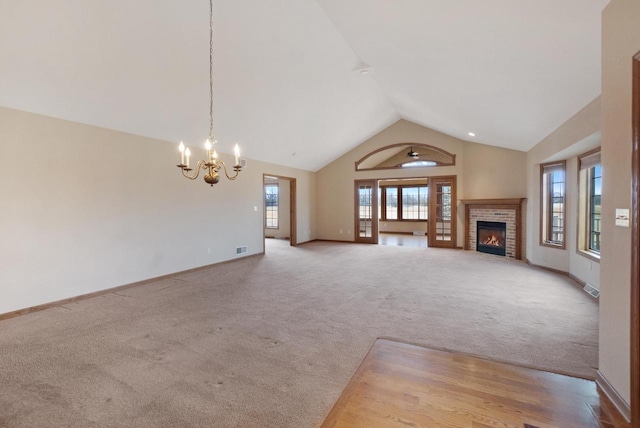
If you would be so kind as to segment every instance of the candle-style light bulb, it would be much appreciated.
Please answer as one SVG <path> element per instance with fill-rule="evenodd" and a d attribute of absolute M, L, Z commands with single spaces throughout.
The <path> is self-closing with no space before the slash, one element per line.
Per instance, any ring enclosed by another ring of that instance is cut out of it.
<path fill-rule="evenodd" d="M 186 166 L 188 169 L 189 165 L 189 160 L 191 153 L 189 148 L 186 148 L 184 153 L 186 157 Z"/>
<path fill-rule="evenodd" d="M 234 147 L 235 163 L 236 167 L 237 166 L 239 165 L 239 158 L 240 152 L 239 145 L 236 143 Z"/>
<path fill-rule="evenodd" d="M 184 165 L 184 155 L 185 147 L 182 141 L 181 141 L 178 147 L 181 154 L 181 160 L 180 165 Z"/>
<path fill-rule="evenodd" d="M 213 159 L 217 159 L 218 157 L 218 155 L 215 149 L 213 151 Z"/>
<path fill-rule="evenodd" d="M 211 139 L 207 139 L 205 143 L 205 146 L 207 153 L 206 157 L 209 163 L 212 163 L 213 161 L 212 153 L 211 148 L 212 150 L 212 144 L 210 140 Z"/>

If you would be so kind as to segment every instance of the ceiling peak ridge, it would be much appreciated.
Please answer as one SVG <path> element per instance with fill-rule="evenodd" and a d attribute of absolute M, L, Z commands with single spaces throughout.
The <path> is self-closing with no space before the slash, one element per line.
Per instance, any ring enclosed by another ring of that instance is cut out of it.
<path fill-rule="evenodd" d="M 364 61 L 347 40 L 327 11 L 318 0 L 313 0 L 318 6 L 327 20 L 335 30 L 346 47 L 353 53 L 356 63 L 352 70 L 366 75 L 366 77 L 370 78 L 380 92 L 384 97 L 390 107 L 395 111 L 398 116 L 400 115 L 398 106 L 391 100 L 391 98 L 387 92 L 383 90 L 377 79 L 373 75 L 376 73 L 371 73 L 370 70 L 376 68 L 370 62 Z M 361 72 L 365 69 L 369 71 L 366 73 Z"/>

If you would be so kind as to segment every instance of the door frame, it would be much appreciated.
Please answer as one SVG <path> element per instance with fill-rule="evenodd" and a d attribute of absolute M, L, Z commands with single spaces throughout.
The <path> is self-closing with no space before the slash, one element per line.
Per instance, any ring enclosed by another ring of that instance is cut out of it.
<path fill-rule="evenodd" d="M 378 244 L 378 179 L 367 179 L 365 180 L 354 180 L 354 242 L 361 243 Z M 371 185 L 372 189 L 372 202 L 371 200 L 372 207 L 371 211 L 372 215 L 372 234 L 371 238 L 366 238 L 360 237 L 360 222 L 359 209 L 360 205 L 359 200 L 359 188 L 363 185 Z"/>
<path fill-rule="evenodd" d="M 640 198 L 640 51 L 633 57 L 632 100 L 632 186 L 631 197 L 632 201 L 631 262 L 630 307 L 630 317 L 631 321 L 630 330 L 630 395 L 631 427 L 640 427 L 640 312 Z"/>
<path fill-rule="evenodd" d="M 418 176 L 408 177 L 390 177 L 366 179 L 354 179 L 354 242 L 373 243 L 377 244 L 379 235 L 378 206 L 378 195 L 379 181 L 415 179 L 417 180 L 426 179 L 428 183 L 429 193 L 429 213 L 427 241 L 430 248 L 432 235 L 431 229 L 432 207 L 431 209 L 432 199 L 432 182 L 440 180 L 447 180 L 452 182 L 452 216 L 451 245 L 437 246 L 434 247 L 457 248 L 457 175 L 435 176 Z M 375 243 L 370 240 L 359 240 L 359 217 L 358 213 L 359 203 L 358 187 L 363 184 L 373 184 L 373 200 L 372 215 L 375 217 L 372 223 L 372 232 L 375 238 Z"/>
<path fill-rule="evenodd" d="M 452 175 L 450 176 L 439 176 L 429 177 L 429 195 L 428 193 L 429 203 L 428 246 L 435 248 L 457 248 L 457 175 Z M 436 241 L 436 199 L 434 198 L 436 186 L 439 181 L 444 181 L 451 182 L 452 186 L 451 197 L 451 241 Z"/>
<path fill-rule="evenodd" d="M 265 246 L 266 235 L 265 230 L 265 212 L 266 200 L 264 188 L 265 183 L 265 179 L 267 176 L 285 180 L 288 180 L 290 184 L 289 188 L 290 192 L 290 229 L 289 233 L 290 237 L 290 246 L 297 246 L 297 193 L 297 187 L 296 178 L 278 175 L 276 174 L 263 173 L 262 178 L 262 197 L 263 201 L 262 208 L 262 219 L 263 241 L 263 250 Z"/>

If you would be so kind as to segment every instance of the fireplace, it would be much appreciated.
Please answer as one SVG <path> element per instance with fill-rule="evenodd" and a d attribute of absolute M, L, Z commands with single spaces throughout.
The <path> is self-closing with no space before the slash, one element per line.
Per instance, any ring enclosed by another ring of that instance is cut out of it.
<path fill-rule="evenodd" d="M 477 223 L 482 221 L 487 222 L 502 222 L 506 223 L 506 246 L 505 257 L 512 258 L 518 260 L 526 258 L 525 250 L 526 248 L 525 219 L 522 213 L 525 209 L 525 198 L 504 198 L 502 199 L 465 199 L 461 200 L 465 206 L 465 234 L 464 249 L 468 250 L 479 251 L 477 244 Z"/>
<path fill-rule="evenodd" d="M 476 249 L 477 251 L 495 255 L 506 256 L 506 222 L 477 221 L 477 230 Z"/>

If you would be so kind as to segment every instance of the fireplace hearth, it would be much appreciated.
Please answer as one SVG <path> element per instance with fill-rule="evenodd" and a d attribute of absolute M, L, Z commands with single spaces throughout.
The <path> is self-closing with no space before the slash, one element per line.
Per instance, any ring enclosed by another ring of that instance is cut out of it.
<path fill-rule="evenodd" d="M 506 256 L 506 223 L 504 222 L 477 221 L 477 229 L 476 250 L 482 252 L 495 255 Z"/>

